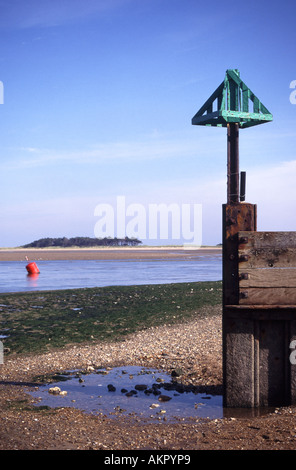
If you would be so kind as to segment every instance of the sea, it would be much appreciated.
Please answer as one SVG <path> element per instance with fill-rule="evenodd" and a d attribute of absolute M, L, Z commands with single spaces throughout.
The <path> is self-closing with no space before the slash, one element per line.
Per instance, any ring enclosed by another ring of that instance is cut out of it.
<path fill-rule="evenodd" d="M 40 273 L 35 275 L 29 275 L 26 269 L 27 261 L 0 261 L 0 293 L 21 292 L 95 287 L 158 284 L 208 281 L 218 281 L 222 279 L 222 253 L 205 253 L 197 255 L 179 257 L 175 259 L 145 259 L 99 260 L 44 260 L 36 261 Z"/>

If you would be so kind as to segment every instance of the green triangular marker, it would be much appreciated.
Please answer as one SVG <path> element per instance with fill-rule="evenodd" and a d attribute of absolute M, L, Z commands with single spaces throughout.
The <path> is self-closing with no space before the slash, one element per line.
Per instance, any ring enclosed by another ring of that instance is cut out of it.
<path fill-rule="evenodd" d="M 238 123 L 240 128 L 245 128 L 272 121 L 273 116 L 241 79 L 238 69 L 228 69 L 224 80 L 210 97 L 199 110 L 192 119 L 192 124 L 208 126 L 225 127 L 230 123 Z"/>

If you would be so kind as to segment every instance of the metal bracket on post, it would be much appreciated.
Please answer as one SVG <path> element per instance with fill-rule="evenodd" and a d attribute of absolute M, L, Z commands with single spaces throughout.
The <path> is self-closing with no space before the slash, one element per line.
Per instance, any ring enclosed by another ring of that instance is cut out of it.
<path fill-rule="evenodd" d="M 246 173 L 245 171 L 240 173 L 240 202 L 244 202 L 245 201 L 246 191 Z"/>

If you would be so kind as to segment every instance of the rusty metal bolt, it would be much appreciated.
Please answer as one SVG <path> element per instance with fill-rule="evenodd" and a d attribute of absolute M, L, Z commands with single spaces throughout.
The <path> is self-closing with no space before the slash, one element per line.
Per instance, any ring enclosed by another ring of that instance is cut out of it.
<path fill-rule="evenodd" d="M 244 292 L 240 292 L 240 297 L 241 299 L 245 299 L 248 298 L 248 292 L 246 291 L 242 291 Z"/>
<path fill-rule="evenodd" d="M 241 273 L 239 276 L 239 280 L 248 280 L 249 278 L 249 273 Z"/>
<path fill-rule="evenodd" d="M 236 224 L 236 219 L 233 217 L 228 217 L 226 221 L 227 226 L 228 225 L 232 225 Z"/>

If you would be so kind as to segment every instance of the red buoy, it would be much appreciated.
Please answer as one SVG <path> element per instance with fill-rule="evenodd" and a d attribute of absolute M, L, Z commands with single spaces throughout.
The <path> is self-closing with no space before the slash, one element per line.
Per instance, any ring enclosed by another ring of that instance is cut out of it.
<path fill-rule="evenodd" d="M 39 274 L 40 272 L 35 262 L 30 262 L 26 267 L 27 270 L 29 274 Z"/>

